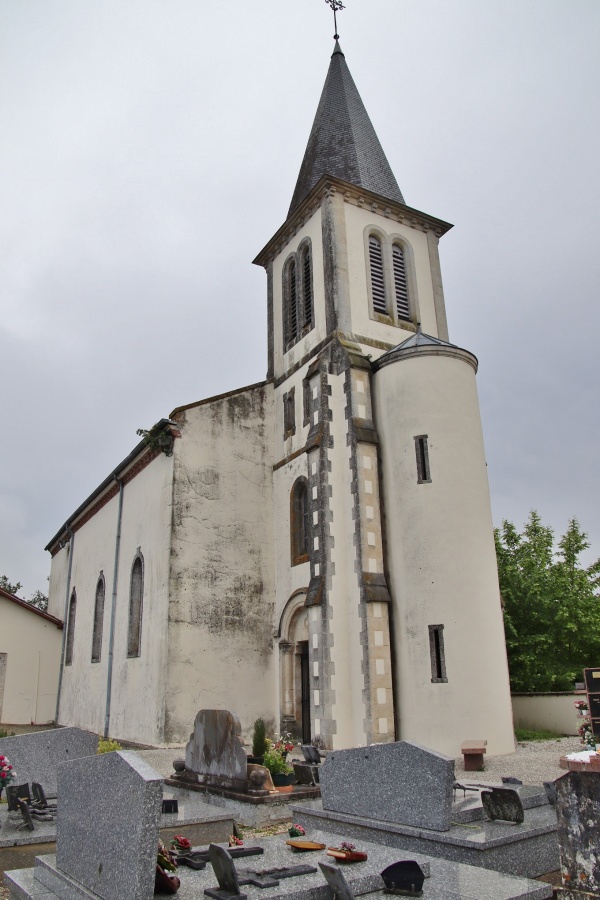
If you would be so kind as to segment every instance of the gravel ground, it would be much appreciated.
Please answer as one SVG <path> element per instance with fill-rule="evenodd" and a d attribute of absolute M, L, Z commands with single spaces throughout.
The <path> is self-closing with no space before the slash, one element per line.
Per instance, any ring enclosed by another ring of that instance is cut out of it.
<path fill-rule="evenodd" d="M 577 736 L 544 741 L 517 743 L 515 753 L 494 757 L 485 757 L 485 768 L 483 773 L 469 773 L 469 777 L 473 780 L 475 775 L 485 781 L 500 781 L 502 776 L 511 776 L 519 778 L 526 784 L 541 784 L 545 781 L 554 780 L 564 773 L 559 764 L 559 757 L 567 753 L 583 749 Z M 184 746 L 180 748 L 142 750 L 138 751 L 139 755 L 157 770 L 162 777 L 169 777 L 173 772 L 172 761 L 177 758 L 182 758 L 185 754 Z M 462 756 L 456 760 L 455 775 L 460 779 L 465 771 Z M 290 756 L 303 757 L 299 746 Z"/>

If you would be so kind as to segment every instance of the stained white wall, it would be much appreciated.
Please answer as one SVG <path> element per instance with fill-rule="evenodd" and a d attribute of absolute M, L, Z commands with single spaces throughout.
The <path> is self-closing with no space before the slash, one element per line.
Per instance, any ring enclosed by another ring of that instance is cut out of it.
<path fill-rule="evenodd" d="M 0 595 L 0 617 L 2 624 L 0 631 L 0 654 L 6 654 L 6 663 L 3 693 L 0 697 L 0 721 L 9 724 L 45 724 L 54 722 L 62 637 L 62 629 L 48 620 Z"/>
<path fill-rule="evenodd" d="M 416 741 L 453 757 L 459 754 L 463 740 L 486 738 L 490 755 L 513 751 L 512 715 L 487 475 L 474 371 L 469 364 L 450 355 L 422 356 L 389 364 L 375 374 L 374 385 L 377 424 L 381 443 L 390 586 L 394 606 L 395 688 L 401 738 Z M 448 683 L 432 683 L 428 625 L 443 625 Z M 418 484 L 414 436 L 428 435 L 431 483 Z"/>
<path fill-rule="evenodd" d="M 115 619 L 115 634 L 109 733 L 113 737 L 151 743 L 163 741 L 163 734 L 168 598 L 168 575 L 170 540 L 173 459 L 161 454 L 124 486 Z M 99 733 L 104 729 L 107 695 L 109 641 L 119 500 L 117 494 L 74 534 L 70 592 L 76 589 L 77 603 L 72 664 L 63 667 L 59 717 L 59 724 L 76 726 Z M 127 642 L 131 567 L 138 547 L 144 557 L 144 584 L 141 653 L 139 658 L 127 659 Z M 91 661 L 94 608 L 97 582 L 102 570 L 106 586 L 101 660 L 97 664 Z M 51 583 L 51 601 L 53 609 L 63 603 L 66 583 L 67 552 L 63 550 L 55 558 Z"/>
<path fill-rule="evenodd" d="M 274 635 L 274 595 L 273 482 L 273 386 L 264 384 L 173 413 L 183 435 L 175 444 L 175 475 L 167 667 L 162 674 L 167 690 L 165 737 L 169 742 L 188 740 L 196 712 L 201 708 L 227 709 L 240 715 L 244 734 L 248 736 L 255 719 L 260 715 L 274 727 L 278 716 L 277 699 L 278 666 Z"/>

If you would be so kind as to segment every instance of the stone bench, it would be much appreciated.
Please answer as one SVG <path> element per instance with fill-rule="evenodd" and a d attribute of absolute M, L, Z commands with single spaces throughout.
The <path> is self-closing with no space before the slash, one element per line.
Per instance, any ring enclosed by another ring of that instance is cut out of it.
<path fill-rule="evenodd" d="M 487 740 L 469 740 L 462 743 L 461 748 L 461 752 L 463 755 L 465 771 L 482 771 L 484 767 L 484 755 L 486 751 Z"/>

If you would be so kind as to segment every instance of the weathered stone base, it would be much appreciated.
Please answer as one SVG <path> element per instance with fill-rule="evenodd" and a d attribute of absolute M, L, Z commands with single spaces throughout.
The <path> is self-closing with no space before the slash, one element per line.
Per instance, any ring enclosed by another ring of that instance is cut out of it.
<path fill-rule="evenodd" d="M 520 825 L 496 821 L 483 821 L 468 825 L 455 825 L 445 832 L 434 831 L 325 811 L 320 807 L 293 806 L 293 819 L 311 830 L 317 828 L 333 832 L 358 842 L 371 841 L 411 853 L 420 853 L 499 872 L 532 878 L 560 868 L 556 815 L 553 808 L 548 805 L 528 810 L 524 823 Z"/>

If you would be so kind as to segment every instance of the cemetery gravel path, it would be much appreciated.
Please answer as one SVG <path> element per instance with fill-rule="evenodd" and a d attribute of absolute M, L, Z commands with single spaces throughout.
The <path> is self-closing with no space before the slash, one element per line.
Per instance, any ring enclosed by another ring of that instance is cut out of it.
<path fill-rule="evenodd" d="M 559 757 L 567 753 L 579 751 L 583 749 L 577 736 L 541 741 L 522 742 L 517 744 L 515 753 L 494 757 L 485 757 L 485 768 L 483 773 L 469 773 L 469 780 L 500 781 L 502 776 L 512 776 L 520 779 L 526 784 L 541 784 L 545 781 L 554 780 L 564 773 L 559 764 Z M 138 755 L 151 765 L 163 778 L 170 777 L 173 773 L 173 760 L 185 756 L 185 746 L 166 749 L 139 750 Z M 462 756 L 456 759 L 455 773 L 459 780 L 465 773 Z M 299 747 L 290 755 L 302 757 Z"/>

